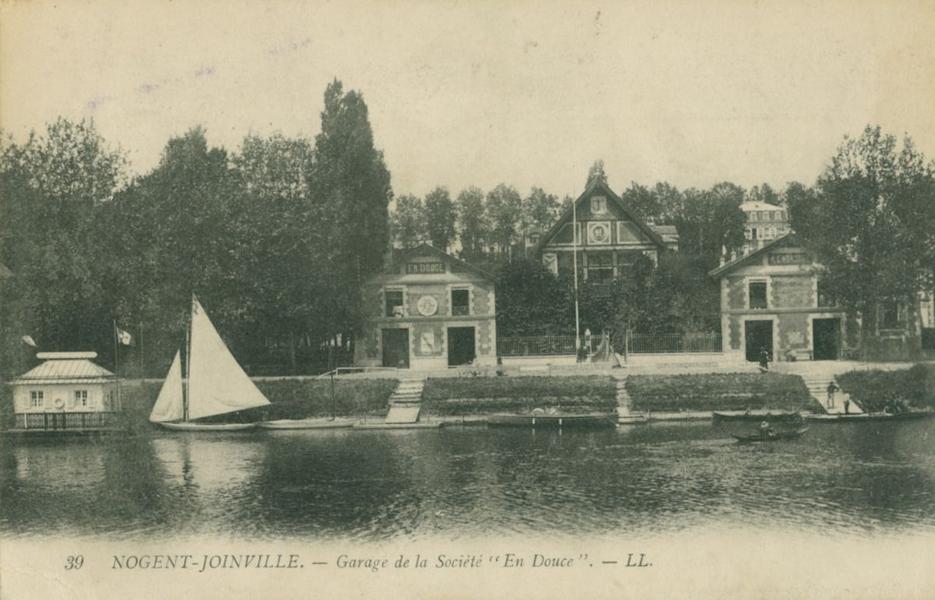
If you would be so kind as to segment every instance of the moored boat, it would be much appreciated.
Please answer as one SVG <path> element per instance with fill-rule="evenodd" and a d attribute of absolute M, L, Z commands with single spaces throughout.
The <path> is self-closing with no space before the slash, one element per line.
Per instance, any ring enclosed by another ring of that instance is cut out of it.
<path fill-rule="evenodd" d="M 257 427 L 270 430 L 300 430 L 349 428 L 354 426 L 354 420 L 348 419 L 309 418 L 311 419 L 286 419 L 257 422 Z"/>
<path fill-rule="evenodd" d="M 547 428 L 548 427 L 615 427 L 617 423 L 617 415 L 612 413 L 587 413 L 583 414 L 547 413 L 540 414 L 498 414 L 490 415 L 487 419 L 488 426 Z"/>
<path fill-rule="evenodd" d="M 870 413 L 850 414 L 846 415 L 842 414 L 826 414 L 806 415 L 806 419 L 810 421 L 822 423 L 870 422 L 886 422 L 923 419 L 935 416 L 935 411 L 929 411 L 913 411 L 893 414 L 889 413 Z"/>
<path fill-rule="evenodd" d="M 748 435 L 740 435 L 734 434 L 733 437 L 740 443 L 749 443 L 770 442 L 795 439 L 804 434 L 808 429 L 807 427 L 794 430 L 759 432 Z"/>
<path fill-rule="evenodd" d="M 728 421 L 753 421 L 760 422 L 764 421 L 773 422 L 800 422 L 803 418 L 802 414 L 798 412 L 782 411 L 778 412 L 762 411 L 739 411 L 735 412 L 727 411 L 714 411 L 712 417 L 715 422 Z"/>
<path fill-rule="evenodd" d="M 148 420 L 172 431 L 201 432 L 228 432 L 254 429 L 255 423 L 207 423 L 194 420 L 221 415 L 270 404 L 269 402 L 239 365 L 214 327 L 197 298 L 193 294 L 189 327 L 186 336 L 189 340 L 187 353 L 188 373 L 187 385 L 182 376 L 180 351 L 177 351 Z"/>

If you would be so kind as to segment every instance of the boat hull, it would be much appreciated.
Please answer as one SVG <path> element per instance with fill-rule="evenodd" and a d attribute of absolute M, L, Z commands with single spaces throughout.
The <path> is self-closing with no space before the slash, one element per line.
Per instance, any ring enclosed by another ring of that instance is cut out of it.
<path fill-rule="evenodd" d="M 846 415 L 835 414 L 813 415 L 808 415 L 806 419 L 813 422 L 826 423 L 865 422 L 884 422 L 925 419 L 935 416 L 935 411 L 919 411 L 899 414 L 875 413 L 866 413 Z"/>
<path fill-rule="evenodd" d="M 263 421 L 256 424 L 258 428 L 269 430 L 301 430 L 328 429 L 349 428 L 354 426 L 354 421 L 347 419 L 301 419 L 293 420 L 285 419 L 283 420 Z"/>
<path fill-rule="evenodd" d="M 535 415 L 501 414 L 499 415 L 492 415 L 487 418 L 487 426 L 499 427 L 561 428 L 570 427 L 615 427 L 617 423 L 617 416 L 613 414 L 573 414 L 551 415 L 547 414 Z"/>
<path fill-rule="evenodd" d="M 734 435 L 733 437 L 740 443 L 754 443 L 771 442 L 796 439 L 806 432 L 809 428 L 803 428 L 795 430 L 775 432 L 773 435 L 762 435 L 758 433 L 750 435 Z"/>
<path fill-rule="evenodd" d="M 172 431 L 197 432 L 224 432 L 245 431 L 250 430 L 255 428 L 256 423 L 231 423 L 227 424 L 221 423 L 216 424 L 206 423 L 176 422 L 162 422 L 157 424 Z"/>
<path fill-rule="evenodd" d="M 797 412 L 763 413 L 752 413 L 740 412 L 734 413 L 717 411 L 712 413 L 712 417 L 715 422 L 728 421 L 753 422 L 760 422 L 764 421 L 773 422 L 800 422 L 803 418 L 801 414 Z"/>

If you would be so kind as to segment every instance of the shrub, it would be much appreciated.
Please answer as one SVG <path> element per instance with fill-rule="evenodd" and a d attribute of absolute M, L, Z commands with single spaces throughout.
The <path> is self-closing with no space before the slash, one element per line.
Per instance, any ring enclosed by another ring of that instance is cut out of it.
<path fill-rule="evenodd" d="M 910 368 L 896 371 L 866 370 L 848 372 L 836 378 L 842 389 L 846 392 L 867 412 L 879 412 L 888 407 L 892 409 L 901 405 L 906 405 L 917 408 L 930 407 L 935 408 L 935 365 L 918 364 Z"/>
<path fill-rule="evenodd" d="M 603 376 L 588 377 L 582 376 L 564 377 L 517 377 L 431 378 L 427 380 L 423 393 L 423 413 L 428 415 L 457 416 L 503 412 L 516 413 L 525 413 L 537 408 L 553 408 L 570 413 L 613 412 L 616 408 L 615 382 L 611 377 Z"/>
<path fill-rule="evenodd" d="M 775 373 L 734 373 L 730 374 L 656 375 L 634 375 L 627 378 L 627 389 L 632 401 L 632 408 L 639 411 L 726 410 L 763 409 L 802 410 L 813 411 L 820 410 L 820 406 L 810 395 L 802 379 L 798 376 Z"/>

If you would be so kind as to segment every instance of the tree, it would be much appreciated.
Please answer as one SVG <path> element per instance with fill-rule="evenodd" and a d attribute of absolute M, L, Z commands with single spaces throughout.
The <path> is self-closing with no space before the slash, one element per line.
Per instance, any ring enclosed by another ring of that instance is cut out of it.
<path fill-rule="evenodd" d="M 516 241 L 520 225 L 521 209 L 521 198 L 516 189 L 505 184 L 500 184 L 488 193 L 486 200 L 486 209 L 487 217 L 490 227 L 491 239 L 497 246 L 501 255 L 512 256 L 512 246 Z"/>
<path fill-rule="evenodd" d="M 560 205 L 556 196 L 546 193 L 542 188 L 533 187 L 527 197 L 522 201 L 521 226 L 523 237 L 523 245 L 525 253 L 525 242 L 532 233 L 542 234 L 552 226 L 559 216 Z"/>
<path fill-rule="evenodd" d="M 708 270 L 717 266 L 724 252 L 729 253 L 743 246 L 745 217 L 739 207 L 744 197 L 744 190 L 732 183 L 722 182 L 705 191 L 691 189 L 684 191 L 684 207 L 681 214 L 677 215 L 674 220 L 680 236 L 679 246 L 680 252 L 703 257 Z"/>
<path fill-rule="evenodd" d="M 621 198 L 626 206 L 635 212 L 641 219 L 645 221 L 658 219 L 662 213 L 662 208 L 658 199 L 655 193 L 649 189 L 635 182 L 631 182 L 630 186 L 621 194 Z"/>
<path fill-rule="evenodd" d="M 42 134 L 31 133 L 25 143 L 17 144 L 9 137 L 0 144 L 0 260 L 15 273 L 4 286 L 4 297 L 0 307 L 0 321 L 6 335 L 0 358 L 19 351 L 7 345 L 9 340 L 19 340 L 21 335 L 31 335 L 46 349 L 104 348 L 111 332 L 109 312 L 99 273 L 103 255 L 100 251 L 101 239 L 94 227 L 95 212 L 112 199 L 114 194 L 125 182 L 125 157 L 119 150 L 112 149 L 98 133 L 92 121 L 73 122 L 60 118 L 47 126 Z"/>
<path fill-rule="evenodd" d="M 777 206 L 781 205 L 782 199 L 780 195 L 776 193 L 768 183 L 764 183 L 760 185 L 755 185 L 747 191 L 745 201 L 750 201 L 761 202 Z"/>
<path fill-rule="evenodd" d="M 604 168 L 604 161 L 599 159 L 594 162 L 590 168 L 588 174 L 585 186 L 586 190 L 595 181 L 599 181 L 602 183 L 607 184 L 607 177 Z"/>
<path fill-rule="evenodd" d="M 456 203 L 458 233 L 462 248 L 461 253 L 463 258 L 478 259 L 483 253 L 483 248 L 489 234 L 489 225 L 484 204 L 484 194 L 479 188 L 469 187 L 461 192 L 458 196 Z"/>
<path fill-rule="evenodd" d="M 239 193 L 231 217 L 230 234 L 235 241 L 239 312 L 236 328 L 242 345 L 250 345 L 251 357 L 263 352 L 267 341 L 288 344 L 289 362 L 294 373 L 297 369 L 297 341 L 314 319 L 316 284 L 312 277 L 296 277 L 296 273 L 315 273 L 317 268 L 314 257 L 315 224 L 311 221 L 312 208 L 307 176 L 312 164 L 312 150 L 310 140 L 290 139 L 276 134 L 267 138 L 251 135 L 244 139 L 240 153 L 234 156 L 232 162 Z"/>
<path fill-rule="evenodd" d="M 317 320 L 324 338 L 329 338 L 339 332 L 351 333 L 359 330 L 362 324 L 361 301 L 361 285 L 366 277 L 380 270 L 389 246 L 388 205 L 392 197 L 389 172 L 385 166 L 382 153 L 375 148 L 367 107 L 361 94 L 355 91 L 345 93 L 340 81 L 334 80 L 325 90 L 320 132 L 315 139 L 315 161 L 310 173 L 310 185 L 320 239 L 316 245 L 316 259 L 322 262 L 321 283 L 321 309 Z"/>
<path fill-rule="evenodd" d="M 540 263 L 534 260 L 517 260 L 502 265 L 497 274 L 496 284 L 497 294 L 497 320 L 498 334 L 504 336 L 551 335 L 574 332 L 574 308 L 571 290 Z"/>
<path fill-rule="evenodd" d="M 425 229 L 428 239 L 435 248 L 447 252 L 449 247 L 454 240 L 456 234 L 455 229 L 456 216 L 454 204 L 447 189 L 443 187 L 437 187 L 427 194 L 424 201 L 424 211 Z"/>
<path fill-rule="evenodd" d="M 391 229 L 393 233 L 394 244 L 399 247 L 406 248 L 414 247 L 426 241 L 426 212 L 421 199 L 413 195 L 407 195 L 396 198 L 396 206 L 391 219 Z"/>
<path fill-rule="evenodd" d="M 817 183 L 817 195 L 800 194 L 790 205 L 793 228 L 827 270 L 823 275 L 829 294 L 850 313 L 863 317 L 864 331 L 869 330 L 874 336 L 879 332 L 878 309 L 883 302 L 897 302 L 912 306 L 919 290 L 930 289 L 935 281 L 935 232 L 935 166 L 916 150 L 910 138 L 904 137 L 901 149 L 894 136 L 883 133 L 879 127 L 867 126 L 859 138 L 846 137 Z"/>

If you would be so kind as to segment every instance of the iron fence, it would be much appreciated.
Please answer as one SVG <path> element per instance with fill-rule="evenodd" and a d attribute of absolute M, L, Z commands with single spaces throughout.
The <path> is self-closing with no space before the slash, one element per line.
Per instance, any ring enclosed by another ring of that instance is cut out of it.
<path fill-rule="evenodd" d="M 720 334 L 643 334 L 633 333 L 628 336 L 627 351 L 634 354 L 645 353 L 697 353 L 722 352 L 722 338 Z"/>
<path fill-rule="evenodd" d="M 623 339 L 614 341 L 614 351 L 621 354 L 660 353 L 702 353 L 723 351 L 721 334 L 707 333 L 679 334 L 647 334 L 631 333 Z M 497 356 L 506 357 L 572 355 L 576 354 L 575 336 L 518 336 L 497 338 Z M 588 338 L 582 335 L 580 347 L 592 352 L 598 349 L 603 339 L 600 335 Z"/>

